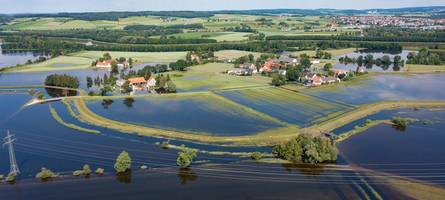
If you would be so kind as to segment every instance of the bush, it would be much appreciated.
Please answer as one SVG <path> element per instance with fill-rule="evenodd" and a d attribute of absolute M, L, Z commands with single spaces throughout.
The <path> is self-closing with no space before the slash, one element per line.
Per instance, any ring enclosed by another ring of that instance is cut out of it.
<path fill-rule="evenodd" d="M 87 176 L 91 174 L 92 170 L 91 171 L 89 164 L 88 166 L 87 164 L 83 166 L 83 170 L 82 170 L 84 175 Z"/>
<path fill-rule="evenodd" d="M 177 165 L 181 167 L 179 168 L 187 168 L 192 164 L 193 160 L 196 156 L 197 152 L 195 149 L 191 149 L 186 147 L 183 145 L 180 147 L 181 151 L 179 153 L 178 151 Z"/>
<path fill-rule="evenodd" d="M 103 175 L 104 173 L 104 169 L 102 168 L 97 168 L 95 171 L 96 174 L 99 175 Z"/>
<path fill-rule="evenodd" d="M 273 152 L 276 157 L 287 160 L 293 162 L 298 162 L 314 164 L 325 162 L 337 161 L 337 151 L 336 147 L 332 144 L 330 140 L 324 137 L 317 137 L 313 138 L 307 134 L 300 134 L 297 138 L 290 141 L 284 144 L 273 146 Z"/>
<path fill-rule="evenodd" d="M 251 157 L 253 160 L 257 160 L 256 161 L 261 159 L 262 157 L 262 153 L 258 152 L 254 152 L 251 154 Z"/>
<path fill-rule="evenodd" d="M 131 169 L 131 162 L 132 164 L 131 158 L 127 152 L 126 151 L 122 151 L 118 157 L 117 156 L 116 162 L 114 166 L 114 170 L 115 169 L 117 173 L 122 173 L 127 171 Z"/>
<path fill-rule="evenodd" d="M 81 170 L 77 170 L 73 172 L 74 177 L 75 176 L 79 176 L 83 175 L 83 171 Z"/>
<path fill-rule="evenodd" d="M 390 121 L 394 124 L 392 125 L 399 128 L 406 128 L 408 124 L 410 121 L 407 119 L 399 117 L 395 117 Z"/>
<path fill-rule="evenodd" d="M 16 177 L 16 174 L 11 172 L 10 172 L 6 178 L 6 181 L 9 182 L 14 182 Z"/>
<path fill-rule="evenodd" d="M 286 77 L 280 74 L 275 73 L 275 74 L 272 75 L 272 85 L 274 86 L 278 86 L 276 87 L 284 85 L 286 82 Z"/>
<path fill-rule="evenodd" d="M 50 170 L 45 168 L 41 168 L 41 171 L 40 172 L 36 174 L 36 178 L 43 180 L 44 180 L 57 177 L 57 175 Z"/>

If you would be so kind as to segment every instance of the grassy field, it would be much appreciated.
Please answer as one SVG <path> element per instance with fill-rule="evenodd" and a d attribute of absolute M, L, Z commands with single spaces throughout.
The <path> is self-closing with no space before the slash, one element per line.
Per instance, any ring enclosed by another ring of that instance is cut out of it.
<path fill-rule="evenodd" d="M 167 63 L 176 61 L 180 59 L 185 59 L 186 53 L 187 52 L 129 52 L 109 51 L 110 55 L 114 58 L 123 57 L 129 58 L 133 58 L 133 59 L 136 64 L 143 63 Z M 82 57 L 95 60 L 101 57 L 106 52 L 100 51 L 81 51 L 83 52 L 79 52 L 71 54 L 69 56 Z"/>
<path fill-rule="evenodd" d="M 420 65 L 406 64 L 407 72 L 412 73 L 423 73 L 440 72 L 445 72 L 445 65 Z"/>
<path fill-rule="evenodd" d="M 90 68 L 93 59 L 83 57 L 71 56 L 61 56 L 39 63 L 21 66 L 19 67 L 13 67 L 5 70 L 5 72 L 37 72 L 45 71 L 68 70 L 74 70 L 85 69 Z"/>
<path fill-rule="evenodd" d="M 233 64 L 211 63 L 207 64 L 195 66 L 190 67 L 186 72 L 170 72 L 170 76 L 176 85 L 178 89 L 186 90 L 201 89 L 199 88 L 208 89 L 220 89 L 242 87 L 267 86 L 270 82 L 270 78 L 261 76 L 246 76 L 242 77 L 238 76 L 232 76 L 225 73 L 228 70 L 233 68 Z"/>
<path fill-rule="evenodd" d="M 214 53 L 217 58 L 221 60 L 228 59 L 234 59 L 251 54 L 255 56 L 255 58 L 257 58 L 263 53 L 257 52 L 242 51 L 238 50 L 221 50 L 223 51 L 218 51 Z"/>
<path fill-rule="evenodd" d="M 58 114 L 56 110 L 50 105 L 49 104 L 49 109 L 52 116 L 58 123 L 64 126 L 78 131 L 95 134 L 100 134 L 100 131 L 89 129 L 77 126 L 77 125 L 65 122 Z"/>

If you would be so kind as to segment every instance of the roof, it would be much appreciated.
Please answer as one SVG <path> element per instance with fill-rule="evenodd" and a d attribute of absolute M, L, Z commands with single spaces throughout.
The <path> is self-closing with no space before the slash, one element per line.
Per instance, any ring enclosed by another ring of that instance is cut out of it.
<path fill-rule="evenodd" d="M 145 83 L 146 83 L 146 81 L 144 77 L 137 77 L 135 78 L 130 78 L 127 80 L 131 83 L 129 84 Z"/>
<path fill-rule="evenodd" d="M 318 76 L 316 76 L 311 80 L 314 82 L 322 82 L 322 77 Z"/>
<path fill-rule="evenodd" d="M 100 62 L 101 61 L 97 62 L 97 65 L 107 65 L 112 63 L 112 60 L 107 60 Z"/>

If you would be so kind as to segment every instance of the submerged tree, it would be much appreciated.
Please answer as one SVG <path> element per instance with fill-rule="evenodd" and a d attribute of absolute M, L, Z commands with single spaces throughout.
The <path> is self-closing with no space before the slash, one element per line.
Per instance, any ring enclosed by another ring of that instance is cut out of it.
<path fill-rule="evenodd" d="M 115 163 L 114 168 L 115 169 L 117 173 L 123 173 L 131 169 L 131 162 L 132 164 L 131 158 L 127 152 L 123 150 L 117 158 Z"/>
<path fill-rule="evenodd" d="M 188 148 L 183 145 L 180 148 L 180 150 L 182 151 L 178 152 L 177 165 L 181 167 L 179 168 L 187 168 L 192 164 L 193 160 L 196 156 L 197 155 L 197 151 L 194 149 Z"/>

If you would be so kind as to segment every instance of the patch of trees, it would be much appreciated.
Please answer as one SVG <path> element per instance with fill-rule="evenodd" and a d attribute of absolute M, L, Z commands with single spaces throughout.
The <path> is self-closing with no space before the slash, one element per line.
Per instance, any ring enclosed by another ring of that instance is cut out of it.
<path fill-rule="evenodd" d="M 176 86 L 173 82 L 168 73 L 165 77 L 163 74 L 160 74 L 155 77 L 156 83 L 156 91 L 160 93 L 175 93 L 176 91 Z"/>
<path fill-rule="evenodd" d="M 184 51 L 194 51 L 198 50 L 205 51 L 234 50 L 239 50 L 259 52 L 266 52 L 273 53 L 280 52 L 284 50 L 305 50 L 349 48 L 365 48 L 377 51 L 401 51 L 402 49 L 401 44 L 389 43 L 355 42 L 349 41 L 299 41 L 295 40 L 287 41 L 282 41 L 278 40 L 274 41 L 253 41 L 240 43 L 238 42 L 211 43 L 199 44 L 176 44 L 154 45 L 106 43 L 97 43 L 92 46 L 87 46 L 82 43 L 74 39 L 58 39 L 42 37 L 32 37 L 8 36 L 3 38 L 5 42 L 2 46 L 3 49 L 8 51 L 15 50 L 34 50 L 42 52 L 46 52 L 50 49 L 62 53 L 85 50 L 106 51 L 128 51 L 151 52 Z"/>
<path fill-rule="evenodd" d="M 423 48 L 417 53 L 410 52 L 407 57 L 407 64 L 413 64 L 432 65 L 439 65 L 443 63 L 444 62 L 439 55 L 440 54 L 434 53 L 432 52 L 424 48 Z"/>
<path fill-rule="evenodd" d="M 275 36 L 270 36 L 266 37 L 266 40 L 330 40 L 353 41 L 370 41 L 393 42 L 445 42 L 445 38 L 440 37 L 440 38 L 417 37 L 417 36 L 394 37 L 376 36 L 368 36 L 370 35 L 364 36 L 342 35 L 333 35 L 329 36 L 317 35 L 301 35 L 291 36 L 277 35 L 273 35 Z"/>
<path fill-rule="evenodd" d="M 445 30 L 431 30 L 413 29 L 409 28 L 391 27 L 379 27 L 377 28 L 370 28 L 364 29 L 364 33 L 365 37 L 374 38 L 386 38 L 386 41 L 390 40 L 393 41 L 398 41 L 421 42 L 445 42 Z"/>
<path fill-rule="evenodd" d="M 321 51 L 319 48 L 318 50 L 317 48 L 316 53 L 314 58 L 321 59 L 330 59 L 332 58 L 332 54 L 326 51 Z"/>
<path fill-rule="evenodd" d="M 189 44 L 212 43 L 216 43 L 217 41 L 213 39 L 203 38 L 177 38 L 173 36 L 167 37 L 164 35 L 174 34 L 183 32 L 183 30 L 178 28 L 171 28 L 159 26 L 145 25 L 133 25 L 125 27 L 130 30 L 87 30 L 83 29 L 75 30 L 31 31 L 23 31 L 14 33 L 15 36 L 19 35 L 23 36 L 44 37 L 51 37 L 81 39 L 89 39 L 102 42 L 129 44 Z M 12 35 L 9 33 L 2 33 L 2 35 Z M 159 38 L 152 38 L 152 36 L 162 36 Z"/>
<path fill-rule="evenodd" d="M 249 26 L 245 24 L 240 24 L 241 26 L 232 27 L 224 28 L 225 31 L 238 32 L 239 32 L 256 33 L 257 31 Z"/>
<path fill-rule="evenodd" d="M 77 78 L 77 77 L 70 76 L 65 74 L 62 75 L 58 74 L 52 74 L 54 75 L 50 75 L 45 78 L 45 85 L 52 86 L 62 87 L 71 88 L 79 88 L 79 82 Z"/>
<path fill-rule="evenodd" d="M 149 16 L 172 17 L 190 18 L 205 17 L 210 17 L 214 16 L 214 12 L 206 11 L 140 11 L 138 12 L 93 12 L 71 13 L 57 13 L 35 14 L 18 14 L 12 15 L 12 17 L 19 18 L 40 18 L 38 17 L 44 18 L 48 17 L 65 18 L 70 18 L 80 20 L 94 21 L 97 20 L 107 20 L 116 21 L 120 18 L 123 18 L 137 16 Z"/>
<path fill-rule="evenodd" d="M 270 83 L 274 86 L 281 86 L 286 84 L 286 76 L 283 75 L 279 73 L 273 73 L 272 76 L 272 83 Z"/>
<path fill-rule="evenodd" d="M 279 158 L 298 163 L 303 163 L 316 164 L 326 162 L 335 162 L 337 159 L 337 150 L 335 146 L 331 142 L 328 138 L 322 137 L 314 137 L 314 138 L 307 134 L 300 134 L 297 138 L 290 141 L 284 144 L 274 146 L 273 151 L 274 155 Z"/>
<path fill-rule="evenodd" d="M 380 58 L 374 58 L 373 54 L 369 54 L 365 56 L 360 55 L 356 58 L 354 57 L 350 57 L 346 56 L 342 57 L 339 58 L 339 62 L 343 64 L 357 64 L 359 68 L 360 67 L 364 66 L 368 68 L 370 68 L 374 65 L 383 67 L 383 69 L 387 69 L 389 66 L 393 65 L 395 68 L 404 66 L 405 62 L 401 57 L 400 55 L 396 55 L 392 60 L 391 57 L 387 55 L 385 55 Z"/>

